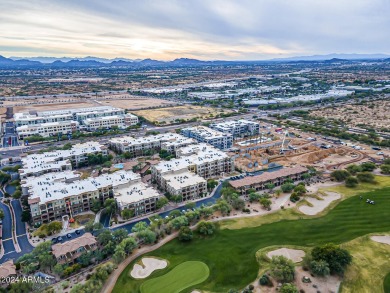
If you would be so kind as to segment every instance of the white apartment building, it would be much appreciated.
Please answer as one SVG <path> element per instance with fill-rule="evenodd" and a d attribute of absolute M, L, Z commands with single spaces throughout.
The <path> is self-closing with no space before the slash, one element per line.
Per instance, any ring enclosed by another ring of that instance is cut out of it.
<path fill-rule="evenodd" d="M 136 138 L 128 136 L 113 138 L 109 141 L 110 147 L 119 153 L 123 153 L 128 152 L 134 156 L 138 156 L 143 155 L 145 151 L 165 149 L 174 152 L 175 149 L 181 146 L 197 142 L 194 140 L 189 140 L 185 137 L 179 134 L 173 133 L 165 133 L 163 134 L 155 135 Z"/>
<path fill-rule="evenodd" d="M 161 179 L 162 179 L 161 184 L 162 189 L 166 190 L 169 194 L 174 195 L 183 195 L 183 201 L 192 200 L 197 198 L 207 196 L 207 181 L 200 176 L 185 169 L 175 171 L 170 171 L 162 174 Z"/>
<path fill-rule="evenodd" d="M 228 133 L 224 133 L 204 126 L 198 126 L 196 127 L 185 128 L 181 130 L 182 134 L 187 137 L 196 139 L 198 142 L 202 142 L 207 143 L 217 148 L 222 149 L 227 149 L 232 147 L 233 142 L 233 138 L 232 134 Z"/>
<path fill-rule="evenodd" d="M 102 202 L 108 198 L 117 198 L 120 209 L 127 208 L 134 209 L 136 215 L 153 211 L 159 195 L 155 190 L 148 187 L 141 182 L 140 175 L 129 171 L 119 171 L 112 174 L 105 174 L 97 177 L 80 180 L 78 176 L 69 171 L 65 174 L 49 173 L 38 177 L 22 180 L 22 191 L 29 196 L 28 202 L 30 206 L 33 224 L 38 224 L 47 223 L 54 220 L 60 220 L 62 216 L 67 215 L 71 217 L 82 212 L 89 211 L 93 200 L 98 200 Z"/>
<path fill-rule="evenodd" d="M 247 135 L 252 135 L 259 134 L 260 130 L 260 126 L 259 123 L 247 120 L 240 120 L 236 121 L 227 121 L 220 123 L 210 124 L 210 128 L 217 130 L 224 133 L 229 133 L 233 135 L 233 137 L 235 137 Z"/>
<path fill-rule="evenodd" d="M 124 185 L 118 188 L 114 188 L 114 195 L 117 202 L 120 210 L 129 209 L 134 211 L 134 216 L 137 216 L 155 211 L 157 201 L 161 195 L 159 193 L 156 189 L 148 186 L 144 183 L 143 183 L 140 178 L 130 182 L 126 185 Z"/>
<path fill-rule="evenodd" d="M 24 139 L 29 137 L 38 135 L 44 137 L 49 137 L 58 135 L 60 133 L 65 134 L 74 132 L 79 130 L 79 122 L 75 121 L 61 121 L 59 122 L 50 122 L 38 124 L 28 124 L 17 127 L 16 130 L 19 139 Z"/>
<path fill-rule="evenodd" d="M 116 126 L 122 129 L 131 126 L 138 124 L 138 117 L 134 115 L 130 114 L 124 114 L 124 115 L 102 116 L 101 117 L 87 118 L 83 120 L 83 124 L 87 129 L 91 130 L 95 130 L 101 128 L 111 128 L 115 126 Z"/>
<path fill-rule="evenodd" d="M 37 116 L 37 114 L 23 113 L 16 113 L 14 114 L 15 126 L 17 127 L 25 125 L 36 125 L 46 123 L 58 122 L 67 121 L 72 121 L 73 119 L 73 115 L 69 113 L 61 114 L 55 114 L 47 116 Z"/>
<path fill-rule="evenodd" d="M 59 172 L 73 169 L 72 166 L 77 166 L 81 163 L 86 162 L 89 154 L 100 154 L 106 155 L 108 154 L 106 146 L 101 145 L 100 143 L 91 141 L 86 143 L 73 145 L 71 150 L 61 150 L 39 154 L 32 154 L 22 158 L 22 167 L 19 171 L 20 177 L 22 179 L 32 176 L 39 176 L 51 172 Z"/>

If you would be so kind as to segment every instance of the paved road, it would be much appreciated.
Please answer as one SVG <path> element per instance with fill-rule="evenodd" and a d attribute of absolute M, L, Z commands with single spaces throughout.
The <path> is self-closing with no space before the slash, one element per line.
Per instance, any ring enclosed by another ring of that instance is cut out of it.
<path fill-rule="evenodd" d="M 15 248 L 13 241 L 12 234 L 12 221 L 10 208 L 5 204 L 1 202 L 0 203 L 0 207 L 4 212 L 4 217 L 2 223 L 2 237 L 3 241 L 2 242 L 4 250 L 4 257 L 0 260 L 0 264 L 2 260 L 6 257 L 10 257 L 13 252 L 16 253 Z"/>
<path fill-rule="evenodd" d="M 13 122 L 6 122 L 4 125 L 4 134 L 2 142 L 2 146 L 4 147 L 17 146 L 19 145 L 18 142 L 17 136 Z M 9 144 L 9 139 L 11 140 L 11 144 Z"/>

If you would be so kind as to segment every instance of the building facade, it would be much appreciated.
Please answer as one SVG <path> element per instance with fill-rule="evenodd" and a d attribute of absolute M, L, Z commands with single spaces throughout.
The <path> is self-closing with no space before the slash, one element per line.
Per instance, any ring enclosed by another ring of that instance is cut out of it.
<path fill-rule="evenodd" d="M 227 149 L 232 147 L 233 143 L 233 138 L 232 134 L 228 133 L 224 133 L 207 127 L 201 126 L 196 126 L 198 127 L 193 127 L 181 129 L 181 133 L 186 137 L 193 138 L 199 142 L 207 143 L 219 149 Z"/>
<path fill-rule="evenodd" d="M 233 137 L 238 137 L 250 135 L 254 135 L 259 134 L 260 130 L 260 126 L 259 123 L 247 120 L 240 120 L 236 121 L 228 121 L 220 123 L 211 124 L 210 127 L 211 128 L 224 133 L 229 133 L 233 135 Z"/>

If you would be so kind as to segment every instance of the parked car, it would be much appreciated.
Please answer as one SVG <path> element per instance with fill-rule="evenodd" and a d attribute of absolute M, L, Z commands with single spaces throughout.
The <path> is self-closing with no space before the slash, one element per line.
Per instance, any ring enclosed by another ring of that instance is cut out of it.
<path fill-rule="evenodd" d="M 58 243 L 59 242 L 62 242 L 63 240 L 63 238 L 61 236 L 57 238 Z"/>
<path fill-rule="evenodd" d="M 80 233 L 81 235 L 81 231 L 79 230 L 75 230 L 75 234 L 79 235 Z"/>
<path fill-rule="evenodd" d="M 72 235 L 69 233 L 66 235 L 68 239 L 72 238 Z"/>

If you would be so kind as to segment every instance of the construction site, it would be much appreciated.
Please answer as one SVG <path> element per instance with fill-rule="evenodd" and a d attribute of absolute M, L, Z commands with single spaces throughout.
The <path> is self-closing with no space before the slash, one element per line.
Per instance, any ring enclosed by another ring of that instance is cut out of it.
<path fill-rule="evenodd" d="M 287 166 L 301 165 L 306 166 L 312 166 L 321 171 L 324 171 L 341 168 L 342 166 L 363 160 L 366 156 L 362 152 L 339 145 L 327 145 L 320 141 L 311 141 L 306 138 L 298 138 L 291 135 L 287 132 L 271 134 L 264 140 L 264 135 L 258 138 L 252 138 L 249 140 L 236 140 L 234 147 L 234 152 L 230 153 L 234 159 L 236 168 L 243 172 L 252 173 L 273 168 L 280 165 Z"/>

